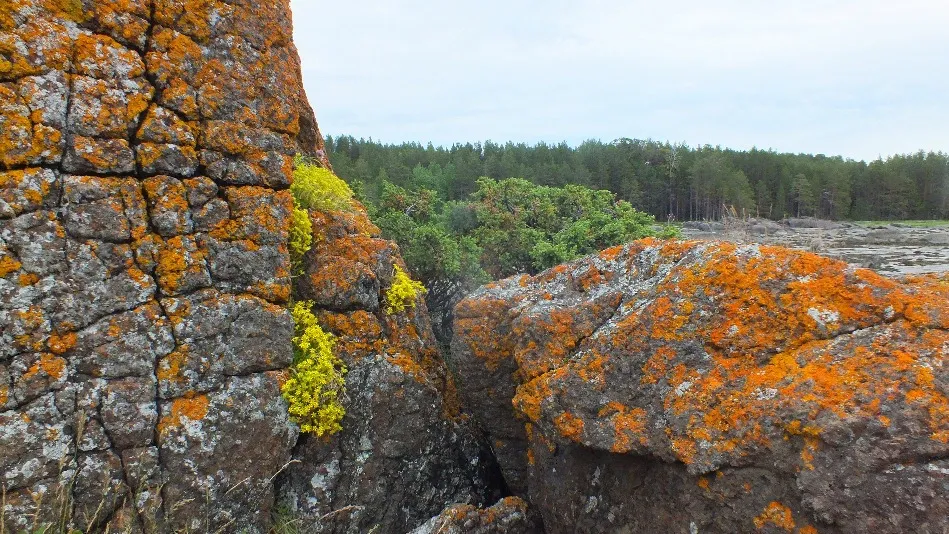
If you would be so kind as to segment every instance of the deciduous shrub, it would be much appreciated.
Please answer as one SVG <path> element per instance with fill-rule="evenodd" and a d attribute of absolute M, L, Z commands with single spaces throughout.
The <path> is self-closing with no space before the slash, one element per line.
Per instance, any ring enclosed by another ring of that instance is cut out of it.
<path fill-rule="evenodd" d="M 408 307 L 410 308 L 415 306 L 415 301 L 419 294 L 423 294 L 427 291 L 422 283 L 411 279 L 398 265 L 394 265 L 395 273 L 392 284 L 386 294 L 386 312 L 390 314 L 402 312 Z"/>
<path fill-rule="evenodd" d="M 282 392 L 289 405 L 290 419 L 299 425 L 302 432 L 323 436 L 331 435 L 342 429 L 340 422 L 346 412 L 340 400 L 345 393 L 344 378 L 347 370 L 344 364 L 333 352 L 335 341 L 331 335 L 323 331 L 311 310 L 312 302 L 296 302 L 291 310 L 295 326 L 295 335 L 292 340 L 294 347 L 294 362 L 288 379 L 282 387 Z"/>

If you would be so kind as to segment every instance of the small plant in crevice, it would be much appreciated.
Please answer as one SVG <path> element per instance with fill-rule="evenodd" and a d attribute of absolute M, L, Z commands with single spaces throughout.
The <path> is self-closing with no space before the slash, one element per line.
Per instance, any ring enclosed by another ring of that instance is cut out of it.
<path fill-rule="evenodd" d="M 347 184 L 329 170 L 309 162 L 305 157 L 298 155 L 295 159 L 293 178 L 290 190 L 299 208 L 303 209 L 326 210 L 351 210 L 354 193 Z"/>
<path fill-rule="evenodd" d="M 289 241 L 288 245 L 290 253 L 291 264 L 293 273 L 296 274 L 302 271 L 302 260 L 306 253 L 311 249 L 313 240 L 312 233 L 313 231 L 308 209 L 299 208 L 299 203 L 294 198 L 294 206 L 291 216 L 291 223 L 289 233 Z"/>
<path fill-rule="evenodd" d="M 347 371 L 346 366 L 333 352 L 335 339 L 320 327 L 316 317 L 311 311 L 312 302 L 295 302 L 291 311 L 295 327 L 295 334 L 292 340 L 294 351 L 294 360 L 289 377 L 280 390 L 287 402 L 290 419 L 300 426 L 302 432 L 314 434 L 321 437 L 331 435 L 341 430 L 341 422 L 345 414 L 342 399 L 345 393 L 344 377 Z"/>
<path fill-rule="evenodd" d="M 411 279 L 400 266 L 394 265 L 395 272 L 392 283 L 385 295 L 386 305 L 386 312 L 390 314 L 402 312 L 407 308 L 411 308 L 415 306 L 416 299 L 420 294 L 424 295 L 427 291 L 422 283 Z"/>

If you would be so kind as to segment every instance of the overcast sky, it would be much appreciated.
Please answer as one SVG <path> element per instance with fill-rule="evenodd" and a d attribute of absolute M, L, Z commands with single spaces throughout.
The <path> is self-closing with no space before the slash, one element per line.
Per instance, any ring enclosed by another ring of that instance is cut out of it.
<path fill-rule="evenodd" d="M 415 141 L 442 144 L 477 140 L 579 143 L 586 139 L 645 138 L 746 149 L 754 147 L 869 159 L 922 149 L 949 151 L 949 3 L 945 0 L 798 0 L 791 2 L 752 0 L 630 0 L 560 1 L 481 0 L 476 2 L 353 0 L 333 1 L 291 0 L 306 89 L 324 134 L 350 134 L 390 142 Z"/>

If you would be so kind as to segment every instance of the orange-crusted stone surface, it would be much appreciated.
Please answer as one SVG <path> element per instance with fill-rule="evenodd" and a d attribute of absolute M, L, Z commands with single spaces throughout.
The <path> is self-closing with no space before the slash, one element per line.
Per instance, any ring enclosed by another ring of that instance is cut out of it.
<path fill-rule="evenodd" d="M 768 246 L 646 240 L 604 251 L 531 277 L 514 277 L 482 288 L 457 306 L 453 356 L 463 397 L 489 435 L 510 486 L 528 497 L 543 515 L 548 532 L 606 532 L 626 524 L 635 531 L 704 532 L 772 531 L 777 532 L 943 532 L 949 525 L 949 366 L 949 278 L 933 276 L 896 280 L 809 253 Z"/>
<path fill-rule="evenodd" d="M 298 431 L 289 422 L 278 384 L 291 361 L 292 322 L 285 307 L 290 297 L 290 262 L 287 248 L 293 156 L 300 151 L 322 159 L 322 142 L 303 90 L 287 0 L 0 0 L 0 469 L 4 498 L 2 520 L 10 532 L 48 524 L 90 531 L 266 530 L 275 496 L 273 477 L 290 458 Z"/>
<path fill-rule="evenodd" d="M 379 304 L 391 282 L 394 264 L 404 266 L 393 243 L 382 240 L 360 205 L 335 213 L 313 212 L 315 240 L 294 298 L 314 300 L 321 324 L 338 338 L 336 350 L 348 365 L 345 430 L 328 440 L 300 437 L 279 390 L 292 360 L 291 267 L 287 242 L 293 202 L 289 191 L 295 154 L 303 153 L 328 168 L 321 136 L 303 90 L 288 0 L 0 0 L 0 465 L 4 529 L 13 532 L 47 524 L 85 531 L 174 532 L 266 532 L 278 498 L 302 520 L 329 532 L 405 533 L 456 501 L 480 504 L 498 497 L 490 480 L 492 462 L 461 415 L 450 377 L 437 349 L 422 298 L 399 314 L 387 314 Z"/>
<path fill-rule="evenodd" d="M 438 350 L 422 293 L 400 312 L 387 312 L 384 298 L 392 283 L 396 265 L 406 270 L 396 243 L 382 239 L 361 205 L 354 201 L 347 210 L 310 212 L 314 243 L 301 262 L 301 272 L 293 282 L 296 297 L 310 302 L 322 328 L 336 337 L 334 351 L 347 366 L 344 428 L 329 440 L 303 435 L 294 451 L 295 464 L 289 465 L 279 482 L 280 503 L 316 532 L 354 532 L 405 533 L 438 514 L 447 505 L 460 502 L 481 505 L 498 499 L 498 468 L 461 412 L 452 378 Z"/>

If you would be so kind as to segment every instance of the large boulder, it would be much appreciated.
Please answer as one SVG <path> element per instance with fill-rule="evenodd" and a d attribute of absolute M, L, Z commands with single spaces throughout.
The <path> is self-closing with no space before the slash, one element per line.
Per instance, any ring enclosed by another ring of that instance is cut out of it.
<path fill-rule="evenodd" d="M 267 531 L 277 500 L 293 503 L 304 518 L 348 504 L 361 511 L 351 525 L 381 525 L 377 532 L 405 532 L 454 502 L 480 503 L 490 465 L 459 413 L 421 303 L 409 313 L 387 317 L 377 304 L 397 259 L 396 248 L 365 228 L 333 234 L 334 223 L 316 225 L 326 241 L 308 258 L 309 276 L 335 269 L 336 277 L 311 278 L 305 297 L 318 302 L 351 367 L 346 431 L 327 443 L 304 437 L 289 419 L 280 388 L 292 360 L 291 265 L 288 248 L 294 156 L 300 152 L 327 167 L 321 136 L 303 90 L 288 0 L 23 0 L 0 2 L 0 485 L 3 491 L 2 530 L 17 532 L 43 525 L 86 531 Z M 349 217 L 366 227 L 365 213 L 356 205 Z"/>
<path fill-rule="evenodd" d="M 298 151 L 319 156 L 319 133 L 303 92 L 288 2 L 33 0 L 4 2 L 0 15 L 0 377 L 0 479 L 5 495 L 3 521 L 10 532 L 46 523 L 82 529 L 181 530 L 232 528 L 261 531 L 268 525 L 275 495 L 272 477 L 288 462 L 299 431 L 289 422 L 278 382 L 291 360 L 290 275 L 287 246 L 293 157 Z"/>
<path fill-rule="evenodd" d="M 462 394 L 494 448 L 509 486 L 539 509 L 548 532 L 945 532 L 949 527 L 949 365 L 949 278 L 927 277 L 898 281 L 805 252 L 765 246 L 645 240 L 605 251 L 533 276 L 514 277 L 482 288 L 457 306 L 453 356 Z"/>

